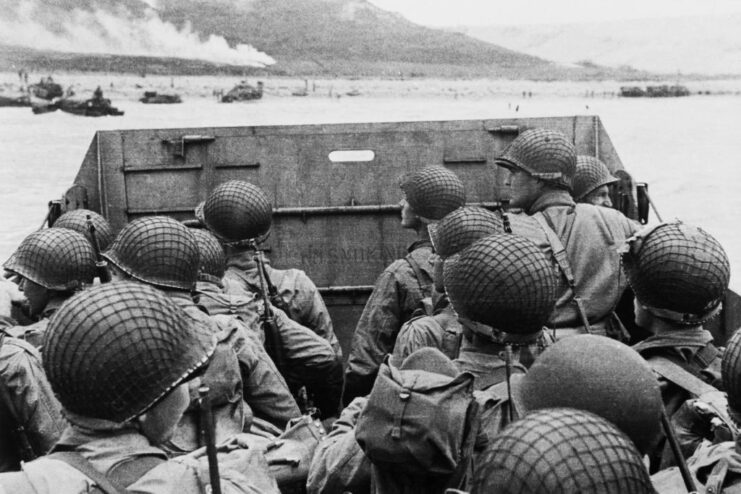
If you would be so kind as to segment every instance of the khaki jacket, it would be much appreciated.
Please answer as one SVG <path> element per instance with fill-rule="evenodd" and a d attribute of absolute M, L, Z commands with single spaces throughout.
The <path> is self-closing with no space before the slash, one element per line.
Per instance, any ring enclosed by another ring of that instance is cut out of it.
<path fill-rule="evenodd" d="M 437 301 L 433 315 L 424 315 L 413 318 L 402 325 L 394 347 L 393 355 L 399 363 L 416 350 L 425 347 L 437 348 L 450 359 L 454 359 L 458 357 L 460 349 L 463 329 L 458 321 L 458 317 L 447 297 L 444 293 Z"/>

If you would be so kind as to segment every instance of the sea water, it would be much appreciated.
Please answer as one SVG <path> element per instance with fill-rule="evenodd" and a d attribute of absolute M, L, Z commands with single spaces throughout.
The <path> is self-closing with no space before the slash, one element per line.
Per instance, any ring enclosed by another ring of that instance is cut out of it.
<path fill-rule="evenodd" d="M 524 97 L 511 83 L 485 92 L 480 85 L 472 91 L 463 90 L 460 85 L 450 91 L 423 91 L 425 81 L 410 81 L 399 85 L 415 90 L 366 92 L 351 98 L 336 90 L 332 96 L 291 97 L 289 92 L 276 90 L 259 101 L 221 105 L 205 90 L 177 105 L 144 105 L 130 97 L 117 100 L 115 92 L 106 94 L 126 115 L 119 117 L 87 118 L 58 112 L 34 116 L 29 108 L 0 108 L 0 260 L 6 259 L 22 239 L 42 224 L 49 200 L 58 199 L 71 184 L 97 130 L 145 128 L 263 125 L 498 118 L 505 117 L 598 115 L 624 165 L 636 180 L 648 182 L 653 200 L 664 220 L 676 218 L 701 226 L 720 240 L 731 259 L 733 289 L 741 290 L 741 165 L 741 97 L 732 93 L 660 99 L 601 97 L 601 87 L 592 98 L 589 91 L 559 83 L 539 83 L 532 97 Z"/>

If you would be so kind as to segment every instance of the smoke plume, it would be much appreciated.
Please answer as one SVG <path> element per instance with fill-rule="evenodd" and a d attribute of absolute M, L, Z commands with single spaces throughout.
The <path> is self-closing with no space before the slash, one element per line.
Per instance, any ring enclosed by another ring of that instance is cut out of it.
<path fill-rule="evenodd" d="M 150 6 L 153 2 L 142 3 L 139 12 L 134 12 L 126 7 L 113 5 L 106 9 L 100 8 L 89 10 L 75 6 L 75 2 L 66 2 L 73 5 L 66 9 L 38 0 L 0 1 L 3 12 L 0 16 L 0 43 L 66 52 L 170 57 L 205 60 L 216 63 L 261 67 L 275 63 L 272 57 L 244 43 L 231 48 L 223 37 L 211 35 L 205 40 L 187 23 L 179 29 L 171 23 L 162 21 L 156 11 Z"/>

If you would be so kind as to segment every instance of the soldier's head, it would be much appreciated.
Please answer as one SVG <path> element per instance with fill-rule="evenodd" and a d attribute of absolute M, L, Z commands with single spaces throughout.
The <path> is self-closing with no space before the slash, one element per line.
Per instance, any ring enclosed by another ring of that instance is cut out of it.
<path fill-rule="evenodd" d="M 58 228 L 68 228 L 84 235 L 88 240 L 92 242 L 92 238 L 88 224 L 87 218 L 89 216 L 95 231 L 95 235 L 100 251 L 104 251 L 108 248 L 114 237 L 113 229 L 108 221 L 101 215 L 93 211 L 85 209 L 78 209 L 67 212 L 62 215 L 54 222 L 53 227 Z"/>
<path fill-rule="evenodd" d="M 216 341 L 210 330 L 186 315 L 180 307 L 159 291 L 140 283 L 114 282 L 91 288 L 72 297 L 54 315 L 44 336 L 44 368 L 53 389 L 71 422 L 93 429 L 114 429 L 122 424 L 138 423 L 141 431 L 155 444 L 167 439 L 190 402 L 186 382 L 206 366 L 216 347 Z"/>
<path fill-rule="evenodd" d="M 571 191 L 576 167 L 576 150 L 570 139 L 561 132 L 539 128 L 523 131 L 506 149 L 503 155 L 494 160 L 496 165 L 506 168 L 510 173 L 509 181 L 512 195 L 510 201 L 512 206 L 527 209 L 548 189 L 555 188 Z"/>
<path fill-rule="evenodd" d="M 226 260 L 225 254 L 221 244 L 215 236 L 205 229 L 195 228 L 190 229 L 197 243 L 199 252 L 199 266 L 198 281 L 205 281 L 220 284 L 225 272 Z"/>
<path fill-rule="evenodd" d="M 194 290 L 199 268 L 199 252 L 196 239 L 188 228 L 174 219 L 163 216 L 152 216 L 137 219 L 129 223 L 120 231 L 107 251 L 102 254 L 108 260 L 114 279 L 133 279 L 166 290 L 189 291 Z"/>
<path fill-rule="evenodd" d="M 272 222 L 272 206 L 266 194 L 260 187 L 244 181 L 236 180 L 231 180 L 218 185 L 209 195 L 203 204 L 196 211 L 196 216 L 217 238 L 226 243 L 236 243 L 251 240 L 260 241 L 268 235 Z"/>
<path fill-rule="evenodd" d="M 11 257 L 4 265 L 5 269 L 21 277 L 20 287 L 30 304 L 30 311 L 33 315 L 40 314 L 52 297 L 67 297 L 87 284 L 92 284 L 95 274 L 95 254 L 89 241 L 81 234 L 67 228 L 51 228 L 34 232 L 24 239 Z"/>
<path fill-rule="evenodd" d="M 581 155 L 577 157 L 576 168 L 576 172 L 573 182 L 573 196 L 576 202 L 586 203 L 606 207 L 612 207 L 612 202 L 610 196 L 609 185 L 617 182 L 620 180 L 613 176 L 605 164 L 595 157 Z"/>
<path fill-rule="evenodd" d="M 529 338 L 541 331 L 553 308 L 557 297 L 558 277 L 551 261 L 531 240 L 512 234 L 495 234 L 477 241 L 445 262 L 444 271 L 444 283 L 452 304 L 462 321 L 467 320 L 466 324 L 475 332 L 489 338 L 497 338 L 500 332 L 506 332 L 510 337 Z"/>
<path fill-rule="evenodd" d="M 741 331 L 736 331 L 727 343 L 726 349 L 723 354 L 721 368 L 723 385 L 727 394 L 728 406 L 729 413 L 733 419 L 737 424 L 741 425 Z"/>
<path fill-rule="evenodd" d="M 652 325 L 687 327 L 700 325 L 720 312 L 722 300 L 729 285 L 730 273 L 730 264 L 724 249 L 716 239 L 699 228 L 679 222 L 672 222 L 646 228 L 628 240 L 622 254 L 622 263 L 630 285 L 636 296 L 636 323 L 647 329 L 653 329 Z"/>
<path fill-rule="evenodd" d="M 585 494 L 619 494 L 624 493 L 651 494 L 655 492 L 641 456 L 628 438 L 612 424 L 593 414 L 578 410 L 560 408 L 539 411 L 511 424 L 489 443 L 477 463 L 470 494 L 567 494 L 579 492 Z"/>
<path fill-rule="evenodd" d="M 520 390 L 525 408 L 529 411 L 551 408 L 566 407 L 589 411 L 610 421 L 631 438 L 640 452 L 645 453 L 656 444 L 660 431 L 660 420 L 663 403 L 658 383 L 651 369 L 643 358 L 630 347 L 606 337 L 594 335 L 580 335 L 562 339 L 552 345 L 539 356 L 523 379 Z"/>
<path fill-rule="evenodd" d="M 403 176 L 400 183 L 404 196 L 400 203 L 401 209 L 401 223 L 403 227 L 418 230 L 425 224 L 439 220 L 449 213 L 465 204 L 465 191 L 461 180 L 451 171 L 441 166 L 428 166 Z"/>
<path fill-rule="evenodd" d="M 504 228 L 502 218 L 494 212 L 479 207 L 463 206 L 448 214 L 441 221 L 427 225 L 436 256 L 433 265 L 433 279 L 436 290 L 444 292 L 443 273 L 443 265 L 445 260 L 457 254 L 478 240 L 495 233 L 504 233 Z"/>

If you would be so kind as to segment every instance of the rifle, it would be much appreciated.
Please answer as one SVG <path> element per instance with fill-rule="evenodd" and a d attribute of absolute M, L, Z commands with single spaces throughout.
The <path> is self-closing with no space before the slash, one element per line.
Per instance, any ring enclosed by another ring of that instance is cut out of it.
<path fill-rule="evenodd" d="M 5 405 L 11 419 L 14 423 L 12 430 L 17 443 L 17 448 L 19 455 L 21 461 L 28 462 L 36 459 L 39 455 L 36 454 L 29 440 L 28 434 L 19 417 L 10 395 L 10 391 L 7 388 L 4 382 L 0 382 L 0 398 Z M 0 348 L 2 348 L 6 335 L 5 333 L 0 333 Z"/>
<path fill-rule="evenodd" d="M 87 227 L 89 231 L 92 245 L 96 256 L 96 270 L 101 283 L 106 283 L 111 281 L 111 275 L 106 260 L 102 257 L 98 240 L 97 241 L 96 230 L 90 215 L 86 216 Z"/>
<path fill-rule="evenodd" d="M 209 475 L 212 494 L 221 494 L 220 478 L 215 441 L 215 432 L 211 404 L 209 393 L 210 390 L 208 386 L 202 386 L 198 388 L 199 396 L 199 404 L 201 429 L 204 439 L 209 469 Z"/>
<path fill-rule="evenodd" d="M 283 345 L 279 329 L 275 321 L 271 307 L 270 296 L 266 285 L 273 285 L 267 280 L 268 278 L 264 264 L 264 260 L 262 256 L 262 251 L 257 248 L 256 242 L 253 241 L 251 247 L 256 251 L 255 260 L 258 266 L 258 274 L 260 281 L 260 290 L 264 305 L 264 311 L 262 315 L 263 329 L 265 333 L 265 347 L 267 352 L 274 362 L 279 371 L 283 374 L 285 369 L 285 359 Z"/>

